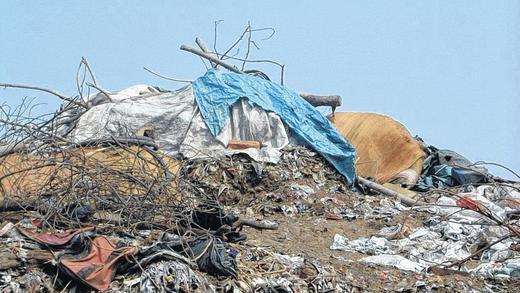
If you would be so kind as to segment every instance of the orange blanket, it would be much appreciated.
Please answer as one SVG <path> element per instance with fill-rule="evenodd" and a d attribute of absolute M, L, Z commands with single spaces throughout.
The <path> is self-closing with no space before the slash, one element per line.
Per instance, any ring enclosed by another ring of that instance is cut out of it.
<path fill-rule="evenodd" d="M 401 172 L 407 169 L 412 169 L 420 175 L 425 155 L 420 146 L 401 123 L 387 116 L 373 113 L 341 112 L 330 118 L 336 128 L 356 149 L 356 167 L 358 175 L 365 177 L 371 177 L 380 183 L 385 183 Z"/>

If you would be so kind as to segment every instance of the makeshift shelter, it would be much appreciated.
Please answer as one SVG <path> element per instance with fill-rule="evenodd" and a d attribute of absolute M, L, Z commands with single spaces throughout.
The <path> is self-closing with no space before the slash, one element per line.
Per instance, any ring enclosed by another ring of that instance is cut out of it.
<path fill-rule="evenodd" d="M 154 130 L 158 146 L 165 152 L 170 155 L 192 158 L 204 156 L 220 156 L 238 152 L 245 153 L 255 160 L 276 163 L 280 155 L 279 150 L 288 145 L 290 136 L 296 141 L 315 150 L 331 163 L 351 184 L 355 181 L 354 148 L 342 137 L 325 117 L 299 95 L 280 85 L 256 76 L 233 73 L 221 73 L 212 69 L 192 84 L 173 92 L 169 92 L 148 86 L 135 86 L 110 96 L 100 93 L 90 99 L 91 108 L 81 116 L 70 137 L 77 142 L 115 136 L 128 136 L 134 134 L 140 129 L 148 127 Z M 261 147 L 235 150 L 228 147 L 231 140 L 238 141 L 257 141 Z"/>

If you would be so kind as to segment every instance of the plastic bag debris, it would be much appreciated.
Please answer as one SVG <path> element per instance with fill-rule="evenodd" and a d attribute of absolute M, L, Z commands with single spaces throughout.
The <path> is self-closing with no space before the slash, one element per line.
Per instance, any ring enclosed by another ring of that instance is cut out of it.
<path fill-rule="evenodd" d="M 380 237 L 382 237 L 388 240 L 392 240 L 401 238 L 407 236 L 410 232 L 410 226 L 406 224 L 404 225 L 399 223 L 398 225 L 388 227 L 384 227 L 377 232 L 375 236 Z"/>
<path fill-rule="evenodd" d="M 388 266 L 396 267 L 396 268 L 407 271 L 411 271 L 419 273 L 423 271 L 427 267 L 416 262 L 411 261 L 402 256 L 399 255 L 381 254 L 378 255 L 370 256 L 360 259 L 360 261 L 370 264 Z"/>
<path fill-rule="evenodd" d="M 388 241 L 384 238 L 380 237 L 362 238 L 351 241 L 344 237 L 338 234 L 335 234 L 333 242 L 329 249 L 336 250 L 340 250 L 348 252 L 357 252 L 369 254 L 376 254 L 391 253 L 393 252 L 389 246 Z"/>
<path fill-rule="evenodd" d="M 173 261 L 159 261 L 148 266 L 144 272 L 143 277 L 140 281 L 140 292 L 152 293 L 159 292 L 215 292 L 215 291 L 204 277 L 198 273 L 194 271 L 187 265 L 181 262 Z"/>
<path fill-rule="evenodd" d="M 489 278 L 499 278 L 501 279 L 516 278 L 520 277 L 520 259 L 516 258 L 517 259 L 508 259 L 501 263 L 499 262 L 493 262 L 485 263 L 480 265 L 476 268 L 470 271 L 473 271 L 483 275 Z"/>
<path fill-rule="evenodd" d="M 274 256 L 275 256 L 285 265 L 290 268 L 290 272 L 292 273 L 296 273 L 303 265 L 305 260 L 303 257 L 299 256 L 292 256 L 275 253 Z"/>

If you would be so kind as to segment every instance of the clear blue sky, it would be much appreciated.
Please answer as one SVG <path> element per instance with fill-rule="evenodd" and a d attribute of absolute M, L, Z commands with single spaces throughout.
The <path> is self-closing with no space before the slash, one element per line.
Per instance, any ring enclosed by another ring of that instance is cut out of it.
<path fill-rule="evenodd" d="M 269 58 L 286 64 L 286 85 L 297 91 L 343 95 L 344 110 L 377 112 L 390 115 L 405 124 L 413 134 L 420 134 L 427 142 L 442 148 L 450 148 L 474 160 L 483 160 L 501 163 L 520 171 L 520 1 L 305 1 L 3 1 L 0 12 L 0 81 L 40 85 L 59 90 L 67 94 L 75 94 L 75 71 L 82 55 L 89 60 L 102 87 L 114 91 L 139 83 L 159 85 L 174 90 L 181 85 L 159 79 L 142 70 L 145 65 L 165 74 L 182 78 L 194 79 L 205 72 L 201 60 L 178 49 L 181 44 L 194 45 L 194 36 L 201 36 L 211 47 L 213 38 L 213 21 L 224 20 L 219 27 L 218 47 L 222 52 L 240 33 L 250 20 L 254 27 L 275 27 L 276 33 L 272 39 L 259 42 L 260 50 L 252 52 L 252 58 Z M 0 102 L 15 103 L 25 95 L 36 96 L 48 102 L 44 110 L 54 110 L 59 102 L 53 97 L 42 94 L 0 89 Z M 275 68 L 261 67 L 275 77 Z M 499 176 L 508 174 L 498 171 Z"/>

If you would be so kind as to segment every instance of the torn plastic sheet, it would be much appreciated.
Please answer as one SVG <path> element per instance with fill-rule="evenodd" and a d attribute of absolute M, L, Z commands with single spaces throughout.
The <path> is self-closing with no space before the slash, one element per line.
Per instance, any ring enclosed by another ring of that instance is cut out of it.
<path fill-rule="evenodd" d="M 329 249 L 336 250 L 340 250 L 348 252 L 358 252 L 367 254 L 371 254 L 394 253 L 389 246 L 389 242 L 387 239 L 380 237 L 376 237 L 374 236 L 368 239 L 366 238 L 361 238 L 354 240 L 349 241 L 347 238 L 342 236 L 338 234 L 335 234 L 333 242 Z"/>
<path fill-rule="evenodd" d="M 402 256 L 398 255 L 384 254 L 370 256 L 360 259 L 360 261 L 365 263 L 377 265 L 391 266 L 402 270 L 411 271 L 419 273 L 426 269 L 426 266 L 423 265 L 416 262 L 411 261 Z"/>
<path fill-rule="evenodd" d="M 520 277 L 520 258 L 513 259 L 509 259 L 502 262 L 493 262 L 485 263 L 480 265 L 476 268 L 470 271 L 476 272 L 488 278 L 501 278 L 506 279 L 511 277 L 516 278 Z"/>
<path fill-rule="evenodd" d="M 441 150 L 429 145 L 428 150 L 429 155 L 424 162 L 422 174 L 415 188 L 418 190 L 426 191 L 434 187 L 439 188 L 470 184 L 484 183 L 488 181 L 489 174 L 486 168 L 478 167 L 466 158 L 456 152 L 449 150 Z"/>
<path fill-rule="evenodd" d="M 514 254 L 510 247 L 513 242 L 511 241 L 504 241 L 496 244 L 492 246 L 482 254 L 481 259 L 482 260 L 498 262 L 505 261 L 514 258 Z"/>
<path fill-rule="evenodd" d="M 382 237 L 388 240 L 391 240 L 399 238 L 399 236 L 402 236 L 403 228 L 406 227 L 399 223 L 397 225 L 389 227 L 383 227 L 383 228 L 379 230 L 375 236 L 380 237 Z"/>
<path fill-rule="evenodd" d="M 290 267 L 290 272 L 293 273 L 297 272 L 303 265 L 305 260 L 304 257 L 298 256 L 283 255 L 283 254 L 274 253 L 274 256 L 287 267 Z"/>
<path fill-rule="evenodd" d="M 144 261 L 150 262 L 161 256 L 167 256 L 169 250 L 177 252 L 183 256 L 173 255 L 174 260 L 181 260 L 185 257 L 195 259 L 199 270 L 215 276 L 229 276 L 236 277 L 238 272 L 236 262 L 233 255 L 227 251 L 227 244 L 218 238 L 212 237 L 201 237 L 187 243 L 182 241 L 176 234 L 164 233 L 160 242 L 148 248 L 141 250 L 138 257 Z M 190 262 L 186 258 L 185 262 Z"/>
<path fill-rule="evenodd" d="M 135 136 L 136 132 L 143 128 L 152 128 L 155 134 L 155 141 L 161 150 L 172 157 L 180 155 L 189 158 L 193 158 L 213 156 L 223 156 L 236 153 L 245 153 L 257 161 L 277 163 L 280 156 L 280 150 L 290 142 L 283 123 L 278 115 L 243 101 L 238 101 L 232 105 L 229 117 L 218 136 L 212 135 L 205 123 L 195 101 L 192 88 L 188 86 L 172 92 L 159 91 L 153 87 L 142 85 L 137 85 L 111 95 L 112 103 L 102 93 L 91 97 L 92 107 L 80 117 L 75 128 L 69 136 L 73 141 L 78 142 L 95 139 Z M 249 148 L 240 150 L 227 149 L 228 140 L 250 140 L 262 142 L 262 149 Z"/>
<path fill-rule="evenodd" d="M 450 264 L 466 259 L 482 247 L 499 239 L 511 233 L 507 228 L 497 225 L 486 217 L 472 209 L 457 206 L 457 198 L 466 198 L 492 214 L 497 218 L 507 220 L 507 208 L 503 208 L 491 201 L 488 196 L 496 196 L 496 192 L 485 186 L 481 186 L 466 193 L 459 193 L 457 197 L 440 197 L 435 205 L 422 210 L 428 211 L 432 215 L 423 221 L 424 226 L 413 229 L 407 237 L 388 240 L 376 237 L 351 240 L 336 234 L 331 249 L 338 249 L 350 252 L 358 252 L 368 254 L 400 254 L 399 261 L 405 260 L 418 264 L 423 267 Z M 510 248 L 515 243 L 513 239 L 504 239 L 498 243 L 491 246 L 480 254 L 481 269 L 477 271 L 489 275 L 514 275 L 517 263 L 505 263 L 502 267 L 502 271 L 497 270 L 489 271 L 499 266 L 496 263 L 520 258 L 520 254 Z M 389 235 L 393 236 L 393 232 L 397 231 L 399 227 L 387 227 L 382 230 L 381 236 Z M 474 271 L 462 266 L 462 271 Z M 389 261 L 385 262 L 396 266 L 395 263 Z M 494 264 L 489 267 L 485 264 Z M 366 214 L 371 214 L 367 210 Z"/>
<path fill-rule="evenodd" d="M 364 212 L 364 219 L 390 219 L 401 212 L 409 209 L 401 204 L 399 201 L 393 201 L 385 197 L 379 201 L 379 206 L 374 208 L 366 208 Z"/>
<path fill-rule="evenodd" d="M 263 291 L 254 291 L 257 292 L 286 292 L 290 293 L 295 292 L 292 288 L 292 282 L 282 277 L 276 277 L 274 278 L 257 278 L 253 279 L 252 284 L 255 289 L 263 289 Z"/>
<path fill-rule="evenodd" d="M 141 275 L 140 286 L 140 292 L 152 293 L 159 292 L 215 292 L 215 290 L 203 276 L 193 270 L 185 263 L 174 261 L 161 261 L 156 263 L 149 265 Z"/>
<path fill-rule="evenodd" d="M 283 122 L 291 129 L 301 142 L 310 146 L 328 161 L 352 184 L 355 180 L 355 168 L 354 163 L 355 151 L 352 145 L 348 143 L 342 135 L 338 133 L 329 120 L 296 93 L 282 86 L 261 78 L 249 75 L 232 73 L 221 73 L 211 69 L 204 75 L 194 81 L 192 85 L 196 100 L 206 124 L 213 135 L 217 136 L 222 130 L 230 114 L 230 107 L 238 100 L 245 97 L 253 105 L 257 105 L 269 112 L 273 112 L 279 115 Z"/>
<path fill-rule="evenodd" d="M 486 194 L 486 190 L 493 188 L 487 185 L 483 185 L 473 189 L 473 191 L 465 193 L 459 193 L 458 195 L 464 198 L 472 201 L 482 205 L 489 211 L 493 213 L 493 215 L 501 221 L 504 221 L 506 218 L 506 213 L 505 209 L 497 205 L 484 196 Z"/>
<path fill-rule="evenodd" d="M 333 243 L 330 248 L 350 252 L 356 252 L 373 255 L 403 253 L 407 255 L 407 259 L 418 263 L 426 267 L 431 265 L 461 260 L 471 255 L 470 248 L 472 243 L 476 242 L 479 235 L 477 229 L 447 222 L 440 222 L 432 227 L 420 227 L 413 230 L 409 236 L 398 240 L 388 240 L 381 237 L 361 238 L 349 241 L 348 239 L 340 235 L 336 234 Z"/>

